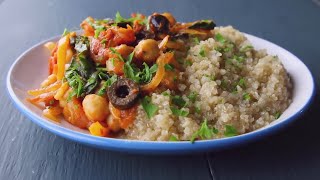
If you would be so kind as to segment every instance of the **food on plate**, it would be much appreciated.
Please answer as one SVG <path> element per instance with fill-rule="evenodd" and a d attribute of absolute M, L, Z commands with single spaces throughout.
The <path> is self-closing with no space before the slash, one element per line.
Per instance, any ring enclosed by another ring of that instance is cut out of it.
<path fill-rule="evenodd" d="M 132 14 L 130 18 L 124 18 L 118 12 L 114 19 L 95 19 L 91 17 L 86 18 L 81 24 L 82 32 L 70 32 L 65 30 L 58 42 L 49 42 L 44 45 L 51 53 L 48 64 L 48 77 L 40 84 L 40 88 L 27 91 L 31 97 L 27 100 L 43 109 L 43 115 L 48 118 L 57 122 L 63 119 L 77 127 L 88 130 L 91 134 L 97 136 L 139 140 L 158 141 L 191 141 L 229 137 L 247 133 L 266 126 L 280 117 L 282 112 L 290 105 L 292 88 L 290 78 L 280 60 L 277 56 L 268 55 L 265 50 L 255 50 L 244 34 L 230 26 L 219 27 L 211 20 L 201 20 L 185 23 L 180 23 L 169 13 L 154 13 L 148 17 L 138 13 Z"/>

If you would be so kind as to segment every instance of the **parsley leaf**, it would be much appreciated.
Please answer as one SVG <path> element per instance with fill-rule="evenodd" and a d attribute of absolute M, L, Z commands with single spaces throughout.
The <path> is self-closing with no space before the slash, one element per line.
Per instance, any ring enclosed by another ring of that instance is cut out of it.
<path fill-rule="evenodd" d="M 246 88 L 246 85 L 245 80 L 246 79 L 242 78 L 238 81 L 238 85 L 241 87 Z"/>
<path fill-rule="evenodd" d="M 206 75 L 203 75 L 213 81 L 215 80 L 215 76 L 213 75 L 204 74 Z"/>
<path fill-rule="evenodd" d="M 65 28 L 63 32 L 62 37 L 63 37 L 70 33 L 69 29 L 68 31 L 67 28 Z"/>
<path fill-rule="evenodd" d="M 172 135 L 171 135 L 169 139 L 169 141 L 179 141 L 179 140 L 176 136 Z"/>
<path fill-rule="evenodd" d="M 200 41 L 198 37 L 194 37 L 193 40 L 193 41 L 197 46 L 200 42 Z"/>
<path fill-rule="evenodd" d="M 191 66 L 193 64 L 190 60 L 186 60 L 185 63 L 187 66 Z"/>
<path fill-rule="evenodd" d="M 165 96 L 169 96 L 169 93 L 166 91 L 162 92 L 161 94 Z"/>
<path fill-rule="evenodd" d="M 190 101 L 194 103 L 196 101 L 198 94 L 196 92 L 192 92 L 187 96 L 190 100 Z"/>
<path fill-rule="evenodd" d="M 166 71 L 174 71 L 174 66 L 170 64 L 165 64 L 164 67 Z"/>
<path fill-rule="evenodd" d="M 249 45 L 246 46 L 241 48 L 240 51 L 241 52 L 245 52 L 249 51 L 253 49 L 253 46 Z"/>
<path fill-rule="evenodd" d="M 202 113 L 201 112 L 201 110 L 199 106 L 196 106 L 195 108 L 195 112 L 198 114 Z"/>
<path fill-rule="evenodd" d="M 184 110 L 180 109 L 179 109 L 175 107 L 170 107 L 170 108 L 172 112 L 174 114 L 172 115 L 185 117 L 190 113 Z"/>
<path fill-rule="evenodd" d="M 159 65 L 155 64 L 154 65 L 150 67 L 150 73 L 152 74 L 157 72 L 158 66 Z"/>
<path fill-rule="evenodd" d="M 243 95 L 243 99 L 249 101 L 251 98 L 250 94 L 248 93 L 244 93 Z"/>
<path fill-rule="evenodd" d="M 113 83 L 117 81 L 117 75 L 113 75 L 113 76 L 108 79 L 108 80 L 103 83 L 101 88 L 99 89 L 97 94 L 101 96 L 103 96 L 106 92 L 107 88 L 111 86 Z"/>
<path fill-rule="evenodd" d="M 207 119 L 205 119 L 198 131 L 197 131 L 192 135 L 191 140 L 190 138 L 191 143 L 195 143 L 193 142 L 197 139 L 195 138 L 208 139 L 213 137 L 213 134 L 217 134 L 218 132 L 218 130 L 214 128 L 212 128 L 212 129 L 208 127 L 207 123 Z"/>
<path fill-rule="evenodd" d="M 187 102 L 180 96 L 176 95 L 172 97 L 172 103 L 176 105 L 181 108 L 181 107 L 185 107 L 187 104 Z"/>
<path fill-rule="evenodd" d="M 283 113 L 279 112 L 276 112 L 274 116 L 275 119 L 278 119 L 281 115 Z"/>
<path fill-rule="evenodd" d="M 205 47 L 203 46 L 201 46 L 199 53 L 200 56 L 205 57 L 206 55 L 205 51 Z"/>
<path fill-rule="evenodd" d="M 115 48 L 111 47 L 109 49 L 111 50 L 112 53 L 116 54 L 120 60 L 124 62 L 126 61 L 124 59 L 121 54 Z M 133 52 L 130 54 L 129 57 Z M 132 60 L 132 57 L 131 57 L 131 60 Z M 132 55 L 133 56 L 133 55 Z M 130 62 L 131 62 L 131 61 Z"/>
<path fill-rule="evenodd" d="M 95 28 L 94 34 L 95 32 L 94 37 L 97 38 L 98 38 L 100 34 L 100 32 L 104 31 L 105 29 L 106 31 L 106 27 L 102 26 L 100 28 L 99 26 L 96 30 Z"/>
<path fill-rule="evenodd" d="M 229 137 L 230 137 L 238 135 L 238 133 L 236 129 L 232 126 L 230 125 L 226 125 L 225 128 L 224 136 Z"/>
<path fill-rule="evenodd" d="M 142 99 L 142 103 L 141 103 L 143 108 L 147 115 L 147 116 L 149 119 L 155 115 L 155 114 L 158 110 L 159 109 L 158 106 L 157 106 L 151 102 L 151 97 L 147 96 L 146 96 Z"/>
<path fill-rule="evenodd" d="M 115 16 L 115 19 L 114 20 L 116 24 L 121 23 L 128 23 L 132 24 L 134 21 L 138 20 L 139 24 L 143 25 L 147 25 L 148 23 L 148 22 L 147 18 L 143 17 L 143 15 L 139 13 L 136 14 L 136 17 L 132 17 L 127 19 L 121 16 L 119 12 L 117 12 Z"/>
<path fill-rule="evenodd" d="M 227 41 L 226 40 L 220 33 L 217 33 L 215 36 L 215 40 L 221 43 L 222 44 L 223 44 Z"/>

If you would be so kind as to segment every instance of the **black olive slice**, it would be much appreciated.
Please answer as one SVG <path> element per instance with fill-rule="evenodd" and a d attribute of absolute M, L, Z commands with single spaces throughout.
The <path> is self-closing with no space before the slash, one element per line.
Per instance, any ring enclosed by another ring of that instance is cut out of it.
<path fill-rule="evenodd" d="M 168 19 L 165 16 L 155 13 L 149 17 L 149 25 L 151 30 L 155 33 L 168 33 L 169 31 L 169 27 L 170 23 Z"/>
<path fill-rule="evenodd" d="M 111 85 L 107 93 L 109 100 L 113 106 L 117 108 L 122 110 L 131 108 L 137 101 L 139 96 L 140 90 L 138 84 L 136 83 L 132 80 L 125 78 L 121 78 Z"/>

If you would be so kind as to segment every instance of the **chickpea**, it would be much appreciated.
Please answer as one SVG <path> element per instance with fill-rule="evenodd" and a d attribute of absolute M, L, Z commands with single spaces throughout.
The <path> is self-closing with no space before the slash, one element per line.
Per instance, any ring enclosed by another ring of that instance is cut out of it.
<path fill-rule="evenodd" d="M 89 120 L 94 122 L 99 121 L 104 121 L 109 113 L 110 113 L 109 110 L 107 99 L 100 96 L 93 94 L 92 94 L 85 96 L 85 97 L 82 103 L 85 114 Z"/>
<path fill-rule="evenodd" d="M 159 49 L 157 41 L 156 41 L 152 39 L 147 39 L 139 42 L 137 46 L 135 47 L 134 52 L 135 52 L 134 57 L 137 59 L 147 63 L 151 63 L 155 62 L 158 57 L 160 53 L 160 49 Z"/>
<path fill-rule="evenodd" d="M 127 57 L 132 51 L 133 53 L 134 48 L 130 46 L 124 45 L 126 44 L 122 44 L 116 47 L 115 48 L 116 51 L 120 54 L 122 55 L 120 56 Z"/>
<path fill-rule="evenodd" d="M 116 132 L 120 130 L 121 129 L 119 119 L 114 118 L 111 114 L 107 119 L 107 124 L 110 129 L 114 132 Z"/>
<path fill-rule="evenodd" d="M 160 14 L 167 18 L 170 24 L 170 26 L 173 26 L 176 22 L 176 21 L 172 14 L 168 12 L 163 12 L 165 13 Z"/>

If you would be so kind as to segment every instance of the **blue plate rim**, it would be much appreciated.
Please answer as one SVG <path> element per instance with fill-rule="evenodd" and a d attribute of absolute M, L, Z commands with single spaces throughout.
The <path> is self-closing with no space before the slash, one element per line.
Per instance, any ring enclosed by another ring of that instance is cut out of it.
<path fill-rule="evenodd" d="M 10 80 L 12 71 L 15 66 L 28 52 L 49 41 L 58 37 L 56 36 L 40 42 L 28 49 L 17 58 L 11 66 L 7 74 L 6 82 L 7 92 L 17 108 L 33 122 L 43 128 L 61 137 L 91 146 L 99 148 L 125 152 L 138 153 L 163 154 L 189 153 L 194 152 L 202 152 L 227 148 L 250 142 L 272 134 L 278 131 L 291 123 L 305 112 L 312 102 L 315 96 L 315 83 L 313 75 L 307 66 L 300 59 L 290 52 L 283 48 L 267 40 L 245 33 L 247 35 L 261 39 L 275 45 L 296 58 L 305 66 L 311 76 L 312 84 L 312 94 L 306 102 L 297 112 L 281 122 L 275 125 L 237 136 L 219 139 L 196 141 L 192 143 L 188 141 L 171 142 L 151 141 L 128 140 L 93 136 L 65 128 L 42 118 L 36 115 L 21 102 L 15 94 L 12 88 Z"/>

